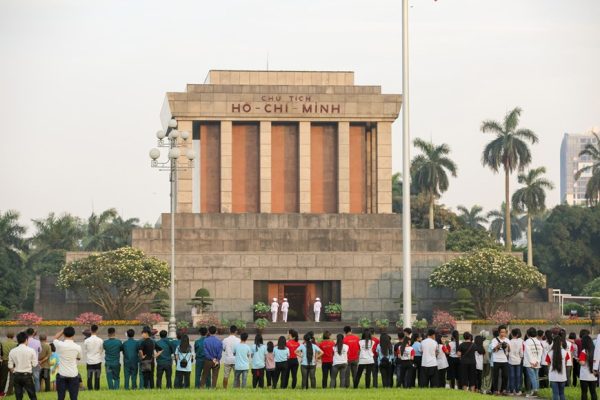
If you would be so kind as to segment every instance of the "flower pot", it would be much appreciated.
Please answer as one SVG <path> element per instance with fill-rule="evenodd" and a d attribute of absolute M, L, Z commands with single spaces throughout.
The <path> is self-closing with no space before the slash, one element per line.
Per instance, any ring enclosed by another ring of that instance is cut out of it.
<path fill-rule="evenodd" d="M 270 312 L 256 311 L 255 312 L 255 319 L 262 318 L 268 319 L 271 317 Z"/>
<path fill-rule="evenodd" d="M 341 313 L 326 313 L 327 318 L 328 320 L 333 322 L 337 322 L 341 321 Z"/>

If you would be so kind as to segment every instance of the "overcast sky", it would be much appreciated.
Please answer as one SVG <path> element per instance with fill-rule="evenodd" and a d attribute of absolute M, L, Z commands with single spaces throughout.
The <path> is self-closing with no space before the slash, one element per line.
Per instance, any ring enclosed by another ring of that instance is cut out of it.
<path fill-rule="evenodd" d="M 142 222 L 153 222 L 169 207 L 167 174 L 150 169 L 147 152 L 154 144 L 154 132 L 160 127 L 159 114 L 165 91 L 184 91 L 186 83 L 202 83 L 209 69 L 266 69 L 268 55 L 270 69 L 316 70 L 355 70 L 356 84 L 381 85 L 384 93 L 401 93 L 401 1 L 304 0 L 242 1 L 60 1 L 0 0 L 0 109 L 2 141 L 0 145 L 0 210 L 15 209 L 21 212 L 23 224 L 52 212 L 69 212 L 82 217 L 114 206 L 127 217 L 138 216 Z M 548 195 L 549 207 L 559 202 L 559 146 L 564 132 L 581 132 L 600 124 L 600 0 L 412 0 L 411 5 L 411 135 L 449 144 L 459 172 L 441 201 L 449 206 L 481 204 L 487 210 L 499 207 L 503 197 L 503 177 L 481 166 L 482 146 L 492 138 L 479 132 L 482 119 L 501 119 L 508 110 L 517 105 L 524 109 L 521 124 L 537 132 L 541 142 L 533 147 L 533 166 L 546 166 L 557 188 Z M 401 119 L 394 124 L 393 170 L 401 170 Z"/>

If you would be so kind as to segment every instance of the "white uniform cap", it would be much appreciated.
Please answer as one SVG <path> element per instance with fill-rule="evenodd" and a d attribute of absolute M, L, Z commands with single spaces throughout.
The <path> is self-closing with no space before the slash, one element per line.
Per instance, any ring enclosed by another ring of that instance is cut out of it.
<path fill-rule="evenodd" d="M 285 301 L 287 301 L 287 298 L 282 299 Z"/>
<path fill-rule="evenodd" d="M 320 301 L 320 297 L 319 299 L 317 296 L 316 301 Z"/>
<path fill-rule="evenodd" d="M 277 298 L 273 298 L 273 301 L 277 301 Z"/>

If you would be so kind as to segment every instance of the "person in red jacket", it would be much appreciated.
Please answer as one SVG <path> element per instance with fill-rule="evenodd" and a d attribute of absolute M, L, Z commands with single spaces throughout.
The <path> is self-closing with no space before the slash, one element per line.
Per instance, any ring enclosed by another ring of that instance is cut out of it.
<path fill-rule="evenodd" d="M 288 339 L 286 345 L 290 352 L 288 363 L 288 368 L 286 372 L 286 382 L 290 382 L 289 378 L 291 375 L 291 386 L 294 390 L 296 388 L 297 380 L 297 373 L 299 366 L 299 362 L 296 353 L 296 351 L 300 345 L 298 332 L 291 328 L 288 332 Z"/>
<path fill-rule="evenodd" d="M 331 373 L 332 366 L 333 362 L 333 355 L 335 344 L 335 342 L 330 339 L 331 335 L 329 331 L 325 331 L 323 334 L 323 339 L 318 345 L 323 353 L 321 357 L 322 369 L 322 388 L 328 388 L 328 379 Z"/>
<path fill-rule="evenodd" d="M 357 336 L 352 334 L 352 330 L 350 326 L 345 326 L 344 329 L 345 336 L 344 339 L 344 344 L 348 345 L 348 366 L 345 372 L 345 380 L 346 388 L 350 388 L 350 375 L 352 375 L 353 384 L 356 377 L 356 373 L 358 368 L 360 349 L 359 340 L 361 339 Z"/>
<path fill-rule="evenodd" d="M 375 330 L 374 328 L 370 328 L 371 334 L 371 340 L 372 340 L 374 344 L 373 345 L 372 351 L 374 355 L 374 360 L 372 380 L 372 384 L 374 388 L 378 388 L 378 374 L 379 376 L 378 359 L 377 346 L 379 345 L 380 341 L 380 339 L 375 336 Z"/>

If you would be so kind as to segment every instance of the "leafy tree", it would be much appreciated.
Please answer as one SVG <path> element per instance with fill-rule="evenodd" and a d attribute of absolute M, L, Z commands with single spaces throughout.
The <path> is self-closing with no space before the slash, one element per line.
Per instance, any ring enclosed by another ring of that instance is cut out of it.
<path fill-rule="evenodd" d="M 401 173 L 397 172 L 392 175 L 392 209 L 394 213 L 401 213 L 402 207 L 402 184 Z"/>
<path fill-rule="evenodd" d="M 464 320 L 468 320 L 476 318 L 475 311 L 473 307 L 473 301 L 471 293 L 468 289 L 464 288 L 456 290 L 456 299 L 452 304 L 450 309 L 451 313 L 459 319 Z"/>
<path fill-rule="evenodd" d="M 210 294 L 208 290 L 204 288 L 201 288 L 196 291 L 195 295 L 192 299 L 188 304 L 189 305 L 196 306 L 201 313 L 208 310 L 212 304 L 213 300 L 210 296 Z"/>
<path fill-rule="evenodd" d="M 481 317 L 487 318 L 496 312 L 501 305 L 505 304 L 521 291 L 535 287 L 540 287 L 544 285 L 544 276 L 534 267 L 529 266 L 525 263 L 511 255 L 495 249 L 480 249 L 435 268 L 429 278 L 430 285 L 434 287 L 445 287 L 457 290 L 465 287 L 472 293 L 475 309 Z"/>
<path fill-rule="evenodd" d="M 411 225 L 416 228 L 424 229 L 429 227 L 429 212 L 430 200 L 428 196 L 424 194 L 420 194 L 415 196 L 411 196 Z M 456 214 L 451 210 L 447 208 L 442 204 L 434 204 L 434 227 L 438 229 L 443 229 L 454 230 L 459 228 L 461 224 Z"/>
<path fill-rule="evenodd" d="M 579 154 L 580 157 L 587 158 L 591 161 L 591 165 L 588 165 L 578 170 L 575 175 L 575 180 L 579 179 L 583 173 L 590 172 L 592 175 L 586 185 L 586 191 L 585 196 L 589 205 L 597 205 L 599 200 L 600 192 L 600 138 L 597 133 L 593 132 L 596 141 L 595 145 L 589 142 Z"/>
<path fill-rule="evenodd" d="M 158 314 L 165 318 L 169 317 L 170 313 L 169 306 L 169 294 L 164 291 L 158 291 L 155 295 L 152 301 L 151 308 L 151 312 Z"/>
<path fill-rule="evenodd" d="M 111 222 L 117 215 L 116 209 L 111 208 L 98 215 L 93 212 L 88 218 L 86 228 L 85 237 L 83 241 L 83 248 L 88 251 L 106 251 L 112 249 L 112 243 L 110 235 L 107 234 L 107 226 L 109 226 Z"/>
<path fill-rule="evenodd" d="M 169 285 L 170 269 L 167 263 L 154 257 L 146 256 L 141 250 L 129 247 L 119 249 L 101 253 L 94 253 L 87 257 L 66 264 L 60 271 L 58 282 L 60 287 L 85 292 L 93 303 L 101 307 L 109 318 L 116 319 L 124 319 L 130 316 L 147 301 L 147 296 Z"/>
<path fill-rule="evenodd" d="M 0 211 L 0 305 L 8 309 L 15 311 L 23 309 L 30 309 L 33 301 L 33 296 L 35 285 L 34 277 L 30 269 L 27 268 L 24 262 L 28 248 L 24 235 L 27 229 L 18 222 L 19 217 L 19 213 L 13 210 L 9 210 L 3 213 Z"/>
<path fill-rule="evenodd" d="M 558 288 L 568 293 L 581 293 L 585 285 L 589 282 L 600 276 L 600 217 L 600 207 L 587 207 L 560 205 L 554 208 L 539 230 L 533 232 L 533 240 L 536 244 L 536 252 L 534 256 L 534 264 L 538 266 L 541 272 L 547 275 L 549 287 Z"/>
<path fill-rule="evenodd" d="M 116 215 L 107 229 L 107 233 L 111 239 L 111 249 L 114 249 L 126 246 L 130 246 L 132 242 L 132 230 L 139 227 L 139 219 L 135 218 L 123 219 L 120 215 Z"/>
<path fill-rule="evenodd" d="M 505 222 L 505 214 L 503 211 L 505 207 L 504 201 L 501 205 L 499 210 L 491 210 L 487 215 L 488 219 L 490 219 L 490 232 L 495 239 L 499 241 L 504 237 L 506 237 L 505 233 L 507 229 Z M 511 237 L 514 240 L 518 240 L 522 237 L 523 231 L 523 221 L 520 220 L 515 210 L 511 210 L 511 218 L 510 229 L 513 233 Z"/>
<path fill-rule="evenodd" d="M 446 241 L 446 250 L 458 252 L 468 252 L 476 249 L 491 248 L 501 249 L 503 247 L 492 238 L 489 232 L 485 230 L 469 228 L 465 228 L 452 231 L 448 233 Z"/>
<path fill-rule="evenodd" d="M 522 110 L 518 106 L 507 113 L 502 123 L 496 121 L 490 120 L 483 121 L 481 128 L 482 133 L 494 133 L 497 137 L 485 146 L 482 156 L 482 162 L 484 166 L 489 166 L 494 172 L 498 172 L 500 168 L 503 168 L 505 175 L 505 186 L 504 219 L 509 220 L 511 215 L 510 208 L 510 190 L 509 186 L 511 173 L 516 170 L 522 171 L 531 161 L 531 152 L 526 142 L 528 141 L 534 144 L 538 141 L 537 135 L 529 129 L 523 128 L 518 128 L 519 120 Z M 512 226 L 507 224 L 505 234 L 505 245 L 507 250 L 510 251 L 512 243 Z"/>
<path fill-rule="evenodd" d="M 488 223 L 488 219 L 483 215 L 482 216 L 483 208 L 478 205 L 474 205 L 469 209 L 462 205 L 459 205 L 457 208 L 460 213 L 459 218 L 463 223 L 467 227 L 474 229 L 481 229 L 485 230 L 484 223 Z"/>
<path fill-rule="evenodd" d="M 434 207 L 435 199 L 440 197 L 449 187 L 448 172 L 455 177 L 457 169 L 456 164 L 447 156 L 450 152 L 450 147 L 446 144 L 436 146 L 431 143 L 418 138 L 414 140 L 414 146 L 421 150 L 422 154 L 418 155 L 412 160 L 411 167 L 411 174 L 412 184 L 418 192 L 426 194 L 429 201 L 429 229 L 434 229 Z"/>
<path fill-rule="evenodd" d="M 522 213 L 526 213 L 527 225 L 527 261 L 530 266 L 533 265 L 532 218 L 546 210 L 545 202 L 546 196 L 545 189 L 551 190 L 554 186 L 551 182 L 542 176 L 547 170 L 543 167 L 528 170 L 527 174 L 521 172 L 518 176 L 518 183 L 525 185 L 513 194 L 512 199 L 513 209 L 517 212 Z"/>
<path fill-rule="evenodd" d="M 585 285 L 581 293 L 582 296 L 594 296 L 597 294 L 595 293 L 600 293 L 600 276 L 599 276 Z"/>

